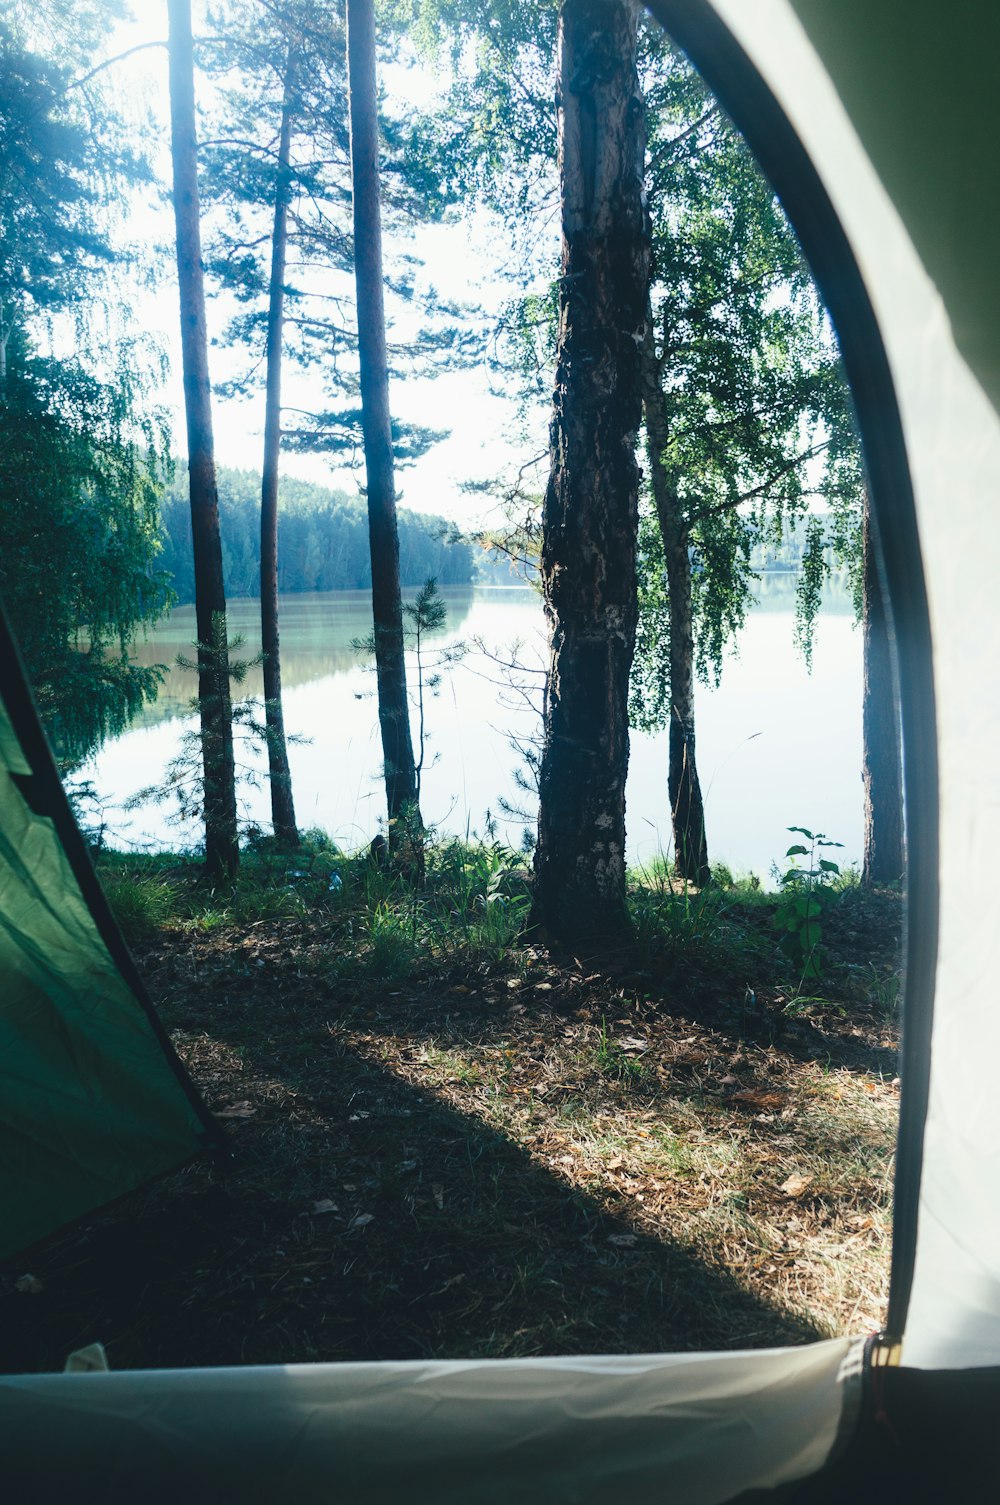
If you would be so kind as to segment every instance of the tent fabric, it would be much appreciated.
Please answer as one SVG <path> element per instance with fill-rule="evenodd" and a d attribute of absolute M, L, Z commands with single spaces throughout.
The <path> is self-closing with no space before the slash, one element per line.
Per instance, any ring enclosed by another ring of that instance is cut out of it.
<path fill-rule="evenodd" d="M 762 1353 L 455 1362 L 355 1364 L 0 1378 L 0 1440 L 5 1486 L 20 1505 L 79 1497 L 82 1480 L 107 1505 L 142 1500 L 145 1505 L 214 1505 L 229 1499 L 245 1505 L 401 1505 L 624 1505 L 720 1505 L 749 1489 L 773 1487 L 816 1471 L 832 1451 L 844 1413 L 856 1399 L 861 1345 L 837 1341 Z"/>
<path fill-rule="evenodd" d="M 7 1256 L 186 1161 L 203 1149 L 211 1123 L 152 1013 L 109 949 L 115 940 L 125 966 L 131 966 L 106 907 L 46 749 L 6 625 L 0 623 L 0 659 L 5 667 L 0 692 L 0 1187 L 0 1257 Z M 94 891 L 85 897 L 78 876 L 88 874 Z"/>
<path fill-rule="evenodd" d="M 895 384 L 910 462 L 932 633 L 940 790 L 939 812 L 910 812 L 909 816 L 939 818 L 939 872 L 913 872 L 911 883 L 940 887 L 939 944 L 915 1275 L 902 1358 L 916 1368 L 992 1366 L 1000 1361 L 1000 1101 L 994 1077 L 1000 935 L 994 916 L 994 865 L 1000 839 L 1000 804 L 995 787 L 996 750 L 1000 739 L 1000 692 L 994 670 L 998 657 L 996 491 L 1000 468 L 1000 423 L 987 390 L 1000 348 L 1000 328 L 986 299 L 978 316 L 967 300 L 995 256 L 995 239 L 987 238 L 979 202 L 989 178 L 976 178 L 977 163 L 994 163 L 997 149 L 996 20 L 970 25 L 985 9 L 967 6 L 954 29 L 951 14 L 906 0 L 884 0 L 866 10 L 834 0 L 795 0 L 801 21 L 787 0 L 713 0 L 714 8 L 738 38 L 786 110 L 819 172 L 854 249 L 880 324 Z M 929 108 L 933 120 L 950 114 L 949 152 L 922 152 L 917 128 L 907 153 L 896 111 L 908 90 L 913 94 L 902 120 Z M 831 78 L 809 40 L 829 50 Z M 932 235 L 929 226 L 935 210 L 945 224 Z"/>
<path fill-rule="evenodd" d="M 944 9 L 938 0 L 793 0 L 795 11 L 832 80 L 873 165 L 906 226 L 907 233 L 944 300 L 957 349 L 996 406 L 1000 401 L 1000 284 L 996 275 L 996 248 L 1000 242 L 1000 200 L 985 188 L 994 178 L 1000 129 L 1000 89 L 996 88 L 1000 52 L 1000 7 L 966 0 Z"/>
<path fill-rule="evenodd" d="M 936 1000 L 929 1052 L 910 1019 L 902 1098 L 924 1136 L 907 1163 L 921 1169 L 911 1301 L 902 1357 L 912 1371 L 931 1370 L 979 1371 L 992 1406 L 1000 1353 L 1000 1099 L 994 1083 L 1000 932 L 992 913 L 993 867 L 1000 844 L 1000 803 L 991 784 L 999 736 L 995 491 L 1000 470 L 999 353 L 992 176 L 1000 97 L 994 85 L 998 18 L 983 4 L 944 9 L 919 0 L 651 0 L 658 14 L 722 20 L 785 112 L 829 201 L 880 335 L 877 359 L 889 361 L 890 397 L 879 420 L 877 381 L 862 414 L 867 457 L 880 478 L 875 499 L 902 661 L 908 789 L 928 796 L 909 808 L 912 914 L 935 935 L 911 937 L 909 955 L 932 957 Z M 20 1499 L 47 1500 L 85 1478 L 104 1499 L 299 1500 L 481 1502 L 715 1502 L 805 1476 L 824 1466 L 845 1416 L 851 1346 L 840 1342 L 769 1353 L 614 1359 L 324 1366 L 286 1369 L 40 1376 L 0 1381 L 0 1442 Z M 917 639 L 925 588 L 931 639 L 923 729 L 906 670 L 925 650 Z M 915 525 L 907 512 L 910 482 L 920 552 L 909 585 L 893 547 Z M 39 859 L 51 908 L 58 914 L 57 853 Z M 867 382 L 865 351 L 845 350 L 856 391 Z M 921 734 L 936 748 L 916 782 Z M 931 976 L 910 976 L 907 991 L 931 987 Z M 893 464 L 900 482 L 899 508 L 890 496 Z M 736 118 L 755 145 L 752 121 Z"/>

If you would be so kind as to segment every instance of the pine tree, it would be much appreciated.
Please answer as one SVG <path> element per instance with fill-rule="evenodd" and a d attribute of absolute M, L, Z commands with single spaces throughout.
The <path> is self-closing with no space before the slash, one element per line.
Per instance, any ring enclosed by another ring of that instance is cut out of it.
<path fill-rule="evenodd" d="M 201 723 L 207 870 L 215 876 L 234 875 L 239 864 L 229 656 L 207 350 L 207 331 L 201 246 L 190 0 L 168 0 L 170 63 L 171 144 L 185 402 L 194 557 L 198 668 L 198 697 Z"/>
<path fill-rule="evenodd" d="M 355 266 L 360 379 L 372 567 L 373 631 L 389 828 L 389 850 L 411 865 L 420 840 L 421 820 L 409 719 L 404 644 L 383 290 L 374 10 L 373 0 L 347 0 L 347 49 L 350 104 Z"/>
<path fill-rule="evenodd" d="M 278 844 L 293 849 L 299 845 L 284 723 L 281 682 L 278 594 L 278 494 L 281 433 L 281 384 L 285 270 L 287 251 L 287 229 L 291 186 L 290 163 L 291 140 L 296 101 L 297 45 L 290 39 L 286 53 L 276 175 L 266 350 L 266 393 L 260 529 L 260 595 L 265 715 L 273 831 Z"/>

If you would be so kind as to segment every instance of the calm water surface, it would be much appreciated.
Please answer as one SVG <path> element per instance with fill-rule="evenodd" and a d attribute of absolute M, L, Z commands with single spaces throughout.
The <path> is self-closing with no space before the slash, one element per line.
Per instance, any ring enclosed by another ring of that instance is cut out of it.
<path fill-rule="evenodd" d="M 764 878 L 791 841 L 786 826 L 805 825 L 844 842 L 843 862 L 860 861 L 862 838 L 861 731 L 861 642 L 846 595 L 827 603 L 819 620 L 811 677 L 793 647 L 793 583 L 786 577 L 768 577 L 718 690 L 698 689 L 698 757 L 705 795 L 710 857 Z M 514 774 L 520 762 L 509 738 L 530 736 L 537 722 L 521 696 L 507 688 L 493 658 L 508 659 L 514 642 L 520 662 L 536 667 L 544 651 L 544 628 L 539 598 L 529 589 L 446 590 L 449 622 L 432 649 L 466 643 L 465 659 L 444 675 L 439 691 L 427 704 L 428 739 L 422 802 L 425 819 L 449 833 L 484 832 L 488 810 L 497 821 L 500 835 L 517 844 L 522 827 L 501 817 L 500 800 L 525 804 Z M 299 824 L 323 828 L 349 850 L 372 838 L 385 814 L 373 672 L 350 644 L 371 631 L 370 599 L 361 592 L 285 596 L 281 604 L 281 639 L 286 728 L 297 740 L 289 751 Z M 123 736 L 105 746 L 87 771 L 106 806 L 107 823 L 116 845 L 177 846 L 198 838 L 168 823 L 166 807 L 147 805 L 127 815 L 120 806 L 130 794 L 157 781 L 195 721 L 189 710 L 195 675 L 173 666 L 157 701 Z M 629 856 L 633 863 L 647 862 L 668 848 L 670 831 L 666 800 L 666 735 L 633 734 L 627 797 Z M 136 654 L 142 662 L 174 664 L 178 654 L 192 655 L 194 608 L 186 605 L 173 611 Z M 249 658 L 260 649 L 258 602 L 236 601 L 230 604 L 230 631 L 245 638 L 238 655 Z M 245 819 L 268 823 L 268 789 L 245 784 L 241 797 Z M 244 741 L 237 750 L 240 765 L 259 774 L 266 761 L 258 747 Z M 249 671 L 244 692 L 261 696 L 260 668 Z"/>

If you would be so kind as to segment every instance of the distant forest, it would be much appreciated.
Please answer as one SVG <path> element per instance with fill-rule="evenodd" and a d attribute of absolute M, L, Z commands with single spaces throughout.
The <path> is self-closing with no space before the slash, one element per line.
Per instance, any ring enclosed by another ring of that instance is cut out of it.
<path fill-rule="evenodd" d="M 793 574 L 798 578 L 802 570 L 808 544 L 808 516 L 786 521 L 780 546 L 769 539 L 758 542 L 750 552 L 750 567 L 756 573 L 783 572 Z M 828 543 L 825 550 L 827 557 L 827 573 L 834 578 L 843 573 L 844 566 L 838 562 L 832 543 Z"/>
<path fill-rule="evenodd" d="M 286 478 L 281 481 L 279 523 L 279 591 L 289 593 L 371 588 L 371 566 L 365 501 L 304 481 Z M 219 468 L 218 479 L 226 594 L 231 597 L 254 597 L 260 593 L 260 476 L 252 471 Z M 400 510 L 398 520 L 402 586 L 419 586 L 432 575 L 440 586 L 470 584 L 476 576 L 476 550 L 445 518 Z M 172 584 L 180 604 L 194 600 L 194 583 L 190 509 L 186 467 L 180 462 L 160 504 L 164 537 L 159 563 L 172 577 Z"/>

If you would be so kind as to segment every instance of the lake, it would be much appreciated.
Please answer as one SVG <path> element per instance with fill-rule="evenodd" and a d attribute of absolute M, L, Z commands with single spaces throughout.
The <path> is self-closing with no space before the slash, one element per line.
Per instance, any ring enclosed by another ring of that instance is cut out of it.
<path fill-rule="evenodd" d="M 789 844 L 788 825 L 808 826 L 844 843 L 842 862 L 860 862 L 862 847 L 861 719 L 861 640 L 846 592 L 835 592 L 819 616 L 811 677 L 793 647 L 794 580 L 788 576 L 765 576 L 736 653 L 727 660 L 720 688 L 698 690 L 698 757 L 705 798 L 710 859 L 767 878 Z M 537 723 L 522 695 L 506 686 L 499 662 L 515 657 L 530 671 L 543 661 L 544 627 L 539 597 L 528 588 L 479 588 L 441 592 L 448 605 L 447 629 L 433 640 L 430 657 L 464 642 L 465 656 L 444 671 L 438 692 L 427 701 L 427 746 L 422 799 L 425 819 L 445 833 L 482 835 L 492 817 L 502 838 L 518 845 L 523 827 L 502 815 L 502 802 L 526 804 L 514 772 L 522 765 L 510 737 L 530 737 Z M 370 597 L 360 592 L 285 596 L 280 607 L 285 715 L 297 816 L 302 827 L 321 827 L 348 850 L 372 839 L 385 813 L 373 671 L 351 645 L 371 631 Z M 198 833 L 170 825 L 166 807 L 148 804 L 128 814 L 121 809 L 126 797 L 157 781 L 195 721 L 190 710 L 195 674 L 176 667 L 176 657 L 193 653 L 194 607 L 176 608 L 137 649 L 138 661 L 171 665 L 159 698 L 121 737 L 108 743 L 85 770 L 103 803 L 112 844 L 159 848 L 196 842 Z M 629 860 L 643 865 L 669 848 L 666 734 L 633 734 L 627 795 Z M 245 639 L 236 656 L 250 658 L 260 649 L 258 602 L 230 602 L 229 631 Z M 268 788 L 243 783 L 240 802 L 244 819 L 268 823 Z M 257 779 L 266 761 L 260 748 L 243 740 L 237 747 L 238 764 Z M 248 671 L 244 693 L 261 696 L 258 666 Z"/>

